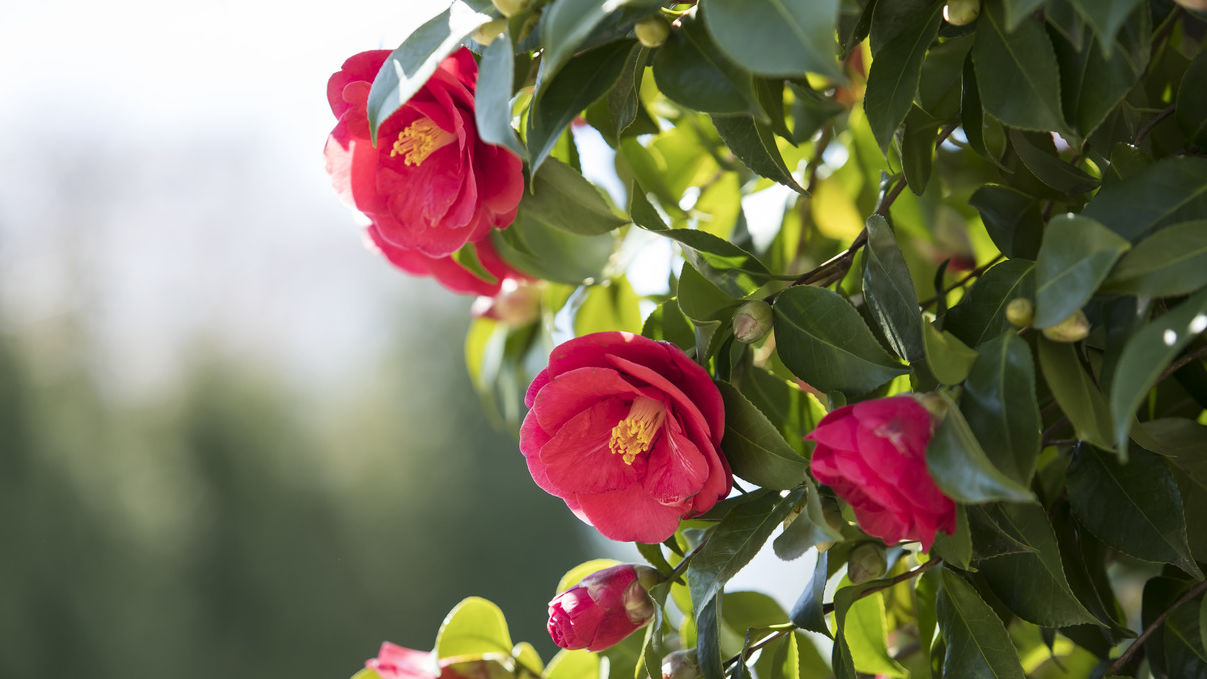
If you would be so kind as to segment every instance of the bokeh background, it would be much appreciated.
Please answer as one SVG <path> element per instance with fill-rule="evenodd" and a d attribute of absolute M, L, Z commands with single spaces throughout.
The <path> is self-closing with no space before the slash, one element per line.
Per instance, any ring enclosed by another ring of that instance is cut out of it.
<path fill-rule="evenodd" d="M 325 100 L 325 80 L 344 58 L 360 50 L 392 46 L 440 6 L 420 0 L 361 0 L 313 4 L 265 0 L 60 2 L 6 4 L 0 19 L 0 548 L 0 677 L 348 677 L 386 640 L 429 649 L 444 613 L 468 593 L 486 596 L 503 606 L 516 639 L 531 640 L 548 659 L 553 649 L 544 630 L 545 606 L 561 573 L 601 549 L 559 501 L 535 490 L 510 434 L 487 423 L 462 364 L 469 300 L 398 273 L 363 248 L 350 213 L 333 198 L 320 153 L 333 122 Z"/>

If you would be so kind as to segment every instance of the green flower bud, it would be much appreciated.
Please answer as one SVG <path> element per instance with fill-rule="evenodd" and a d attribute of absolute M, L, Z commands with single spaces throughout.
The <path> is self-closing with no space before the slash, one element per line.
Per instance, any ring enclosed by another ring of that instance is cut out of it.
<path fill-rule="evenodd" d="M 745 303 L 738 309 L 733 318 L 732 325 L 735 338 L 740 342 L 749 344 L 757 342 L 765 337 L 772 329 L 773 312 L 771 306 L 762 300 L 753 300 Z"/>
<path fill-rule="evenodd" d="M 1007 320 L 1016 327 L 1021 328 L 1028 327 L 1032 324 L 1034 316 L 1034 306 L 1030 299 L 1019 297 L 1011 300 L 1008 304 L 1005 313 Z"/>
<path fill-rule="evenodd" d="M 495 7 L 504 17 L 509 17 L 526 9 L 529 4 L 529 0 L 492 0 Z"/>
<path fill-rule="evenodd" d="M 1090 324 L 1083 311 L 1079 310 L 1058 324 L 1042 330 L 1043 335 L 1051 341 L 1070 343 L 1080 341 L 1089 335 Z"/>
<path fill-rule="evenodd" d="M 696 649 L 689 649 L 674 652 L 664 657 L 661 668 L 662 679 L 697 679 L 701 676 Z"/>
<path fill-rule="evenodd" d="M 943 7 L 943 17 L 949 23 L 956 26 L 963 26 L 973 22 L 979 16 L 980 10 L 980 0 L 951 0 Z"/>
<path fill-rule="evenodd" d="M 484 24 L 474 31 L 472 35 L 472 39 L 480 44 L 485 46 L 490 44 L 500 35 L 506 30 L 507 22 L 506 18 L 496 18 Z"/>
<path fill-rule="evenodd" d="M 885 572 L 887 564 L 884 546 L 877 542 L 865 542 L 855 547 L 851 552 L 848 559 L 848 577 L 853 584 L 858 584 L 881 577 Z"/>
<path fill-rule="evenodd" d="M 670 27 L 667 21 L 660 15 L 652 15 L 636 22 L 634 29 L 639 42 L 646 48 L 655 48 L 664 44 L 670 34 Z"/>

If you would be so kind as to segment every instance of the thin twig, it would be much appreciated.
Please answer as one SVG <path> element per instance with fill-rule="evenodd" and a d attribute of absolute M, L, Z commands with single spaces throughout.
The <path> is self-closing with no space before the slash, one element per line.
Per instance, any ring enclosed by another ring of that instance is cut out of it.
<path fill-rule="evenodd" d="M 1174 113 L 1175 108 L 1175 104 L 1171 104 L 1163 109 L 1147 123 L 1138 130 L 1132 142 L 1132 146 L 1139 144 L 1155 126 L 1169 116 Z"/>
<path fill-rule="evenodd" d="M 1157 381 L 1160 382 L 1187 365 L 1197 359 L 1207 355 L 1207 344 L 1193 351 L 1188 353 L 1174 361 L 1166 370 L 1162 372 Z"/>
<path fill-rule="evenodd" d="M 937 138 L 935 145 L 936 151 L 960 124 L 954 123 L 947 126 L 942 130 Z"/>
<path fill-rule="evenodd" d="M 970 280 L 981 275 L 992 266 L 1005 257 L 1000 253 L 989 261 L 982 265 L 975 268 L 960 280 L 941 291 L 944 296 L 954 290 L 963 287 Z M 940 297 L 937 295 L 919 303 L 920 306 L 924 308 L 938 301 Z"/>
<path fill-rule="evenodd" d="M 1182 605 L 1198 596 L 1207 590 L 1207 579 L 1198 584 L 1180 598 L 1171 606 L 1160 614 L 1123 653 L 1110 667 L 1105 676 L 1117 675 L 1130 661 L 1133 655 L 1139 651 L 1148 637 L 1152 635 L 1165 621 L 1172 612 Z"/>
<path fill-rule="evenodd" d="M 868 589 L 861 592 L 854 600 L 858 600 L 866 597 L 870 595 L 890 588 L 924 573 L 940 563 L 943 559 L 936 557 L 912 570 L 902 573 L 883 584 Z M 831 602 L 823 605 L 822 609 L 823 615 L 834 611 L 835 604 Z"/>

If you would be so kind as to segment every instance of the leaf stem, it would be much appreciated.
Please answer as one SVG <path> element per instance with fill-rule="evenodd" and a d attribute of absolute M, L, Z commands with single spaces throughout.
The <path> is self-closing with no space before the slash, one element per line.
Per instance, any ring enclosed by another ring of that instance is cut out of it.
<path fill-rule="evenodd" d="M 690 552 L 684 556 L 682 560 L 676 565 L 669 575 L 666 576 L 666 581 L 675 581 L 686 571 L 690 562 L 695 555 L 699 553 L 708 542 L 710 538 L 706 538 Z"/>
<path fill-rule="evenodd" d="M 1184 604 L 1200 595 L 1207 590 L 1207 580 L 1204 580 L 1187 592 L 1149 624 L 1142 633 L 1109 668 L 1105 676 L 1110 676 L 1119 674 L 1137 652 L 1143 648 L 1143 644 L 1165 621 L 1172 612 Z"/>

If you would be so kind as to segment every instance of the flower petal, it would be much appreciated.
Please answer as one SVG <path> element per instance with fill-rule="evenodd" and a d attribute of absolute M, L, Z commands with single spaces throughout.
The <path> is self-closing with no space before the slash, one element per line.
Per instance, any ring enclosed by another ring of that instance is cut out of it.
<path fill-rule="evenodd" d="M 652 544 L 658 543 L 673 535 L 678 526 L 684 508 L 663 505 L 646 495 L 640 484 L 605 493 L 579 495 L 578 499 L 584 514 L 592 525 L 604 536 L 617 541 L 634 541 Z"/>
<path fill-rule="evenodd" d="M 573 494 L 600 493 L 639 484 L 646 462 L 641 455 L 630 465 L 625 464 L 622 456 L 613 454 L 609 447 L 612 428 L 627 415 L 629 407 L 625 401 L 614 397 L 600 401 L 566 421 L 540 449 L 539 457 L 550 485 L 558 496 Z"/>
<path fill-rule="evenodd" d="M 588 367 L 565 372 L 550 380 L 535 397 L 532 407 L 546 431 L 555 431 L 576 414 L 605 398 L 626 398 L 631 400 L 642 394 L 613 369 Z"/>

